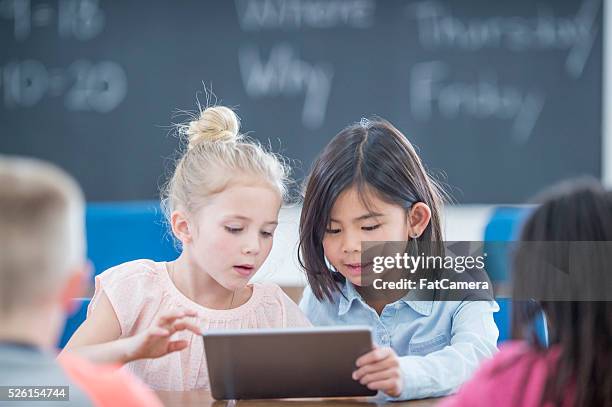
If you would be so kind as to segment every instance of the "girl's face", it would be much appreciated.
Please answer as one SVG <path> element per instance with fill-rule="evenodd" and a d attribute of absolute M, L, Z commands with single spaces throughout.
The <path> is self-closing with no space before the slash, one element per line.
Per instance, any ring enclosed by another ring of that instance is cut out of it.
<path fill-rule="evenodd" d="M 352 283 L 358 286 L 362 286 L 361 269 L 361 242 L 368 241 L 407 241 L 413 232 L 420 235 L 430 219 L 428 217 L 423 227 L 423 219 L 412 219 L 413 215 L 407 216 L 406 212 L 402 207 L 383 201 L 374 194 L 368 194 L 370 209 L 366 208 L 359 198 L 356 187 L 350 187 L 340 194 L 332 207 L 330 223 L 327 228 L 323 242 L 324 254 L 333 267 Z M 420 206 L 417 211 L 424 210 Z"/>
<path fill-rule="evenodd" d="M 195 218 L 197 228 L 189 245 L 192 260 L 197 264 L 199 270 L 204 270 L 217 282 L 226 289 L 233 290 L 244 287 L 262 265 L 271 251 L 280 208 L 282 203 L 279 193 L 267 185 L 259 184 L 239 184 L 230 187 L 212 197 L 210 201 L 200 210 Z"/>

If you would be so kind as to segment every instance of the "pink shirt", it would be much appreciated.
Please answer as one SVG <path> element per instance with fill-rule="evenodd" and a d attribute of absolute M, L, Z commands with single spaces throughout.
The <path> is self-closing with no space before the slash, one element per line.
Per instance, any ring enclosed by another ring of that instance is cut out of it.
<path fill-rule="evenodd" d="M 276 284 L 252 284 L 253 292 L 251 298 L 244 304 L 236 308 L 225 310 L 208 309 L 194 302 L 182 294 L 176 287 L 171 280 L 165 263 L 148 260 L 137 260 L 116 266 L 95 277 L 95 293 L 89 306 L 88 313 L 96 307 L 102 291 L 107 295 L 120 323 L 122 338 L 131 336 L 151 326 L 158 314 L 177 309 L 188 309 L 197 311 L 196 324 L 204 330 L 222 328 L 263 328 L 306 327 L 311 325 L 295 303 Z M 139 360 L 126 364 L 124 368 L 137 376 L 154 389 L 182 391 L 209 387 L 207 370 L 202 338 L 188 331 L 176 332 L 174 339 L 183 339 L 191 343 L 185 350 L 173 353 L 160 358 Z"/>
<path fill-rule="evenodd" d="M 541 406 L 540 401 L 547 377 L 555 372 L 555 361 L 558 356 L 558 347 L 541 354 L 531 349 L 527 343 L 519 341 L 511 341 L 503 344 L 498 352 L 492 359 L 485 362 L 470 380 L 461 387 L 457 394 L 444 400 L 438 407 L 479 406 L 489 406 L 502 407 L 511 406 L 532 407 Z M 571 389 L 565 399 L 564 407 L 571 405 Z"/>

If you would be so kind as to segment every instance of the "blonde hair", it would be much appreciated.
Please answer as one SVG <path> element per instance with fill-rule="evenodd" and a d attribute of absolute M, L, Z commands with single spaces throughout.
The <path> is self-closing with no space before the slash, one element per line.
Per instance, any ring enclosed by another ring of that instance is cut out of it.
<path fill-rule="evenodd" d="M 64 283 L 69 271 L 85 262 L 84 203 L 80 189 L 75 181 L 62 170 L 55 166 L 38 160 L 0 156 L 0 314 L 7 315 L 14 310 L 23 306 L 32 306 L 41 298 L 58 289 Z"/>
<path fill-rule="evenodd" d="M 230 184 L 240 178 L 255 179 L 263 182 L 277 190 L 282 199 L 286 200 L 289 171 L 282 157 L 266 150 L 258 142 L 240 134 L 240 120 L 233 110 L 224 106 L 213 106 L 202 110 L 197 118 L 178 127 L 179 135 L 187 140 L 187 147 L 178 161 L 172 176 L 162 190 L 162 207 L 169 223 L 172 211 L 179 209 L 185 210 L 190 214 L 195 214 L 211 196 L 222 191 Z"/>

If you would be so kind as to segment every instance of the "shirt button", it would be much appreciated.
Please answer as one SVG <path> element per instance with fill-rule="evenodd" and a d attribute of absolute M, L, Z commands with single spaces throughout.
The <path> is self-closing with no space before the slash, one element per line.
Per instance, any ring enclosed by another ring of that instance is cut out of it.
<path fill-rule="evenodd" d="M 383 334 L 382 337 L 382 341 L 386 343 L 388 343 L 389 339 L 389 335 L 385 334 Z"/>

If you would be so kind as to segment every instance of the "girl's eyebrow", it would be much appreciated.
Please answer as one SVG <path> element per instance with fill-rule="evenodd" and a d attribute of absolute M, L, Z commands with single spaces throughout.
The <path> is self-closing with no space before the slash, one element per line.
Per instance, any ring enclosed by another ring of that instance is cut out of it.
<path fill-rule="evenodd" d="M 240 220 L 251 221 L 251 218 L 241 215 L 234 214 L 230 214 L 223 217 L 226 219 L 236 219 Z"/>
<path fill-rule="evenodd" d="M 229 219 L 234 219 L 243 220 L 249 222 L 253 221 L 252 220 L 251 218 L 241 215 L 228 215 L 224 218 Z M 278 221 L 268 221 L 266 222 L 263 223 L 266 224 L 278 225 Z"/>
<path fill-rule="evenodd" d="M 383 214 L 375 212 L 370 212 L 368 213 L 363 215 L 355 219 L 354 221 L 360 221 L 375 217 L 380 217 L 384 216 Z"/>
<path fill-rule="evenodd" d="M 375 212 L 371 212 L 360 216 L 359 217 L 354 219 L 354 222 L 356 222 L 364 220 L 375 217 L 381 217 L 385 215 L 380 213 Z M 333 222 L 341 223 L 341 222 L 333 218 L 330 218 L 330 221 Z"/>

